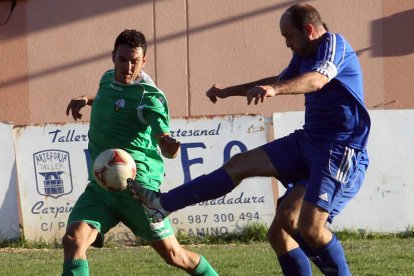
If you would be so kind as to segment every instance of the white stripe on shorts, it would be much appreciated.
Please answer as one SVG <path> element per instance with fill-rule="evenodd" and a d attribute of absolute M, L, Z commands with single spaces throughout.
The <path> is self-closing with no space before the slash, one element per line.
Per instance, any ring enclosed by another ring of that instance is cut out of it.
<path fill-rule="evenodd" d="M 352 158 L 354 154 L 354 149 L 346 147 L 345 146 L 345 151 L 339 167 L 338 170 L 336 177 L 337 180 L 341 182 L 345 182 L 349 174 L 349 173 L 351 166 Z"/>

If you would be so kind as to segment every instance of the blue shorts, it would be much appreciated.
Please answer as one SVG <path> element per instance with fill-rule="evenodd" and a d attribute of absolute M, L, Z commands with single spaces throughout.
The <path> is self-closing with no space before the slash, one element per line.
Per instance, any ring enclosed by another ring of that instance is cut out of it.
<path fill-rule="evenodd" d="M 369 162 L 366 150 L 358 150 L 341 141 L 333 142 L 317 142 L 309 140 L 303 130 L 297 130 L 289 135 L 266 144 L 261 147 L 267 154 L 279 174 L 279 181 L 289 190 L 289 186 L 293 183 L 299 183 L 306 187 L 305 200 L 322 208 L 329 213 L 329 223 L 336 216 L 359 191 L 365 177 L 365 173 Z"/>

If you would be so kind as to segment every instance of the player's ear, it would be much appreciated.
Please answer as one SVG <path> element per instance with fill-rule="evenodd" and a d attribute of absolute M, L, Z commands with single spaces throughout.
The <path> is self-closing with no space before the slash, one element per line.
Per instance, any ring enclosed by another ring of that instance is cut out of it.
<path fill-rule="evenodd" d="M 112 60 L 114 64 L 115 62 L 115 55 L 116 55 L 115 51 L 112 51 Z"/>
<path fill-rule="evenodd" d="M 142 67 L 144 67 L 146 62 L 146 56 L 144 56 L 142 62 Z"/>
<path fill-rule="evenodd" d="M 304 29 L 305 33 L 307 36 L 311 36 L 314 31 L 314 26 L 311 24 L 306 24 L 305 26 L 304 24 Z"/>

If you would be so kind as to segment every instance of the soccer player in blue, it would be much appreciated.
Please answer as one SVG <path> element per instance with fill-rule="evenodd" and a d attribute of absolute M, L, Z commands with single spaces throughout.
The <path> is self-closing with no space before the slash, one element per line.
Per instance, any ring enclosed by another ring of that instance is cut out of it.
<path fill-rule="evenodd" d="M 358 59 L 354 51 L 342 35 L 329 32 L 316 9 L 305 3 L 291 5 L 283 14 L 280 21 L 280 30 L 288 48 L 293 51 L 293 56 L 288 66 L 279 76 L 262 79 L 257 81 L 224 88 L 214 85 L 206 94 L 214 104 L 218 98 L 225 98 L 233 96 L 246 96 L 248 104 L 262 102 L 269 97 L 292 94 L 305 94 L 305 122 L 303 128 L 295 131 L 289 135 L 249 151 L 235 155 L 220 168 L 209 174 L 201 176 L 166 193 L 157 193 L 147 190 L 130 179 L 129 186 L 135 198 L 142 203 L 154 220 L 161 219 L 172 212 L 193 204 L 222 196 L 231 191 L 245 178 L 257 176 L 273 176 L 288 188 L 286 193 L 279 201 L 274 221 L 269 230 L 269 240 L 277 255 L 284 275 L 312 275 L 309 257 L 325 275 L 350 275 L 343 248 L 336 236 L 326 226 L 358 192 L 362 184 L 368 164 L 366 146 L 370 128 L 370 119 L 364 103 L 362 73 Z"/>

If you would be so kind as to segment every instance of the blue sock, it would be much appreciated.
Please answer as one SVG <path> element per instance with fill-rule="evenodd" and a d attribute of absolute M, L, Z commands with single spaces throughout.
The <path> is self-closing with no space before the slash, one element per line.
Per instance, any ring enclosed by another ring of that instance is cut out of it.
<path fill-rule="evenodd" d="M 299 232 L 298 231 L 293 237 L 303 251 L 309 258 L 318 268 L 322 273 L 323 271 L 323 266 L 320 258 L 316 254 L 314 251 L 301 236 Z"/>
<path fill-rule="evenodd" d="M 334 233 L 331 241 L 321 248 L 315 249 L 315 251 L 318 255 L 323 263 L 324 269 L 323 268 L 324 275 L 332 275 L 347 276 L 351 274 L 346 261 L 344 251 L 342 246 L 340 242 Z"/>
<path fill-rule="evenodd" d="M 302 248 L 298 247 L 290 251 L 283 255 L 278 257 L 278 260 L 281 266 L 283 274 L 286 275 L 299 275 L 303 276 L 312 275 L 311 267 L 308 258 L 305 254 L 301 249 Z"/>
<path fill-rule="evenodd" d="M 223 167 L 222 167 L 208 174 L 200 176 L 188 182 L 173 189 L 166 193 L 163 193 L 161 199 L 161 203 L 164 209 L 171 212 L 175 211 L 194 204 L 208 200 L 217 198 L 226 194 L 233 190 L 235 187 L 232 180 Z"/>

